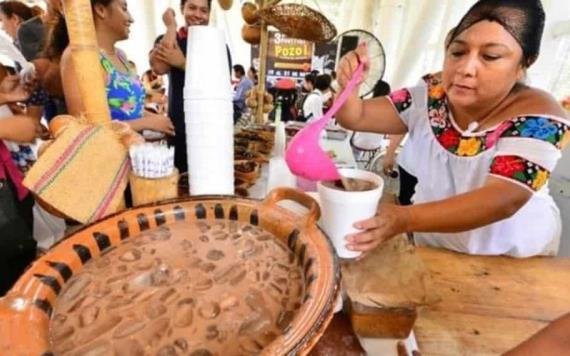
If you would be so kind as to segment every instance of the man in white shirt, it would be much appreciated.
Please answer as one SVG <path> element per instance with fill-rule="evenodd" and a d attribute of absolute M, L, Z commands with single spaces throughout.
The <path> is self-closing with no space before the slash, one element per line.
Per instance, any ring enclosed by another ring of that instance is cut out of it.
<path fill-rule="evenodd" d="M 330 75 L 324 74 L 316 77 L 315 82 L 315 89 L 307 95 L 303 105 L 303 114 L 307 121 L 310 122 L 318 119 L 323 116 L 323 104 L 331 98 L 331 90 L 330 86 L 332 81 Z"/>

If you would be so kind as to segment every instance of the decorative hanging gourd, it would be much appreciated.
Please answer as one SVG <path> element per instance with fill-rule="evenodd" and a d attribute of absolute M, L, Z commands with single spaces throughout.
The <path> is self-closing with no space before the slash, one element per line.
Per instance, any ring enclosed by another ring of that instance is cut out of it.
<path fill-rule="evenodd" d="M 242 17 L 246 23 L 250 25 L 259 24 L 259 21 L 258 8 L 256 4 L 249 2 L 245 2 L 242 6 L 241 11 Z"/>
<path fill-rule="evenodd" d="M 254 86 L 251 90 L 246 93 L 246 100 L 245 102 L 248 107 L 252 109 L 256 109 L 259 105 L 259 101 L 257 93 L 259 89 L 259 86 Z M 272 95 L 265 91 L 263 96 L 262 111 L 264 113 L 268 113 L 272 111 L 274 107 L 273 103 L 274 99 Z"/>
<path fill-rule="evenodd" d="M 261 30 L 260 19 L 258 15 L 258 7 L 256 4 L 249 2 L 245 2 L 242 6 L 241 10 L 242 18 L 244 19 L 245 23 L 242 28 L 242 39 L 249 44 L 254 45 L 260 44 L 261 34 Z"/>
<path fill-rule="evenodd" d="M 233 3 L 233 0 L 218 0 L 218 2 L 220 6 L 223 10 L 229 10 L 231 7 Z"/>

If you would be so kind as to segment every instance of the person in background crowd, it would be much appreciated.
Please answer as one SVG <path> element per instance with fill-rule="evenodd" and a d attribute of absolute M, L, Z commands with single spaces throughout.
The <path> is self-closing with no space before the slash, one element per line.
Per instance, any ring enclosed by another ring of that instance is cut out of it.
<path fill-rule="evenodd" d="M 347 236 L 347 248 L 357 251 L 370 251 L 384 241 L 405 232 L 413 233 L 416 244 L 444 248 L 470 254 L 523 257 L 557 254 L 561 233 L 561 215 L 548 190 L 549 177 L 570 140 L 570 121 L 562 108 L 548 93 L 526 86 L 523 82 L 527 70 L 538 57 L 545 20 L 544 11 L 540 0 L 479 0 L 465 15 L 454 30 L 447 45 L 442 75 L 431 75 L 417 86 L 396 91 L 387 97 L 363 100 L 354 92 L 336 116 L 340 124 L 353 130 L 392 134 L 411 133 L 407 143 L 421 156 L 415 160 L 413 170 L 418 180 L 413 206 L 381 205 L 375 218 L 354 223 L 361 232 Z M 345 88 L 359 62 L 369 65 L 366 46 L 362 46 L 342 58 L 338 70 L 339 85 Z"/>
<path fill-rule="evenodd" d="M 310 73 L 306 74 L 303 80 L 301 89 L 303 93 L 307 94 L 313 91 L 315 87 L 315 82 L 316 76 Z"/>
<path fill-rule="evenodd" d="M 185 76 L 187 40 L 188 35 L 187 26 L 208 25 L 211 7 L 211 0 L 180 0 L 180 8 L 185 20 L 185 25 L 179 29 L 176 35 L 176 42 L 173 47 L 162 41 L 165 36 L 160 36 L 156 39 L 154 48 L 150 53 L 150 65 L 154 72 L 159 75 L 168 74 L 169 78 L 168 99 L 168 103 L 169 117 L 172 118 L 175 129 L 175 136 L 169 138 L 169 143 L 175 147 L 175 165 L 181 174 L 188 171 L 187 160 L 186 135 L 183 104 L 184 100 L 183 95 L 183 90 L 185 83 Z M 228 49 L 228 61 L 231 69 L 231 58 Z"/>
<path fill-rule="evenodd" d="M 17 42 L 24 56 L 28 61 L 32 61 L 40 56 L 47 40 L 47 29 L 46 24 L 48 23 L 57 21 L 57 17 L 61 11 L 61 4 L 60 0 L 46 0 L 47 11 L 35 12 L 33 17 L 23 22 L 17 31 Z"/>
<path fill-rule="evenodd" d="M 247 73 L 247 77 L 256 85 L 258 84 L 258 76 L 257 71 L 253 66 L 251 67 L 250 67 Z"/>
<path fill-rule="evenodd" d="M 306 121 L 303 111 L 303 106 L 308 95 L 314 90 L 315 82 L 315 76 L 309 73 L 305 75 L 305 76 L 301 82 L 300 89 L 298 92 L 297 98 L 295 103 L 295 107 L 297 111 L 296 120 L 301 121 Z"/>
<path fill-rule="evenodd" d="M 138 75 L 138 70 L 135 62 L 131 60 L 128 60 L 128 67 L 130 68 L 131 72 Z"/>
<path fill-rule="evenodd" d="M 166 115 L 166 104 L 167 100 L 165 94 L 165 90 L 163 87 L 162 89 L 149 91 L 146 92 L 145 103 L 145 109 L 152 112 L 157 114 Z"/>
<path fill-rule="evenodd" d="M 61 0 L 46 0 L 47 11 L 37 14 L 21 24 L 17 30 L 17 39 L 16 43 L 24 56 L 33 65 L 23 69 L 21 74 L 27 85 L 33 90 L 27 103 L 27 113 L 40 122 L 44 117 L 48 123 L 55 116 L 67 113 L 64 99 L 59 64 L 62 49 L 56 56 L 53 52 L 52 43 L 60 41 L 59 39 L 52 39 L 52 31 L 55 35 L 54 27 L 62 13 Z M 44 126 L 39 125 L 42 130 L 41 137 L 46 138 L 49 134 Z M 67 41 L 67 33 L 63 37 Z"/>
<path fill-rule="evenodd" d="M 371 152 L 379 152 L 386 138 L 386 135 L 367 132 L 359 132 L 355 131 L 352 136 L 350 142 L 354 150 L 353 151 L 358 163 L 359 162 L 365 162 L 365 164 L 370 163 L 364 158 Z M 381 79 L 379 79 L 373 89 L 372 97 L 374 98 L 388 95 L 391 90 L 389 84 Z M 392 177 L 390 175 L 386 174 L 388 177 Z M 386 157 L 383 158 L 383 162 L 386 158 Z"/>
<path fill-rule="evenodd" d="M 165 116 L 152 113 L 144 110 L 145 93 L 143 85 L 137 74 L 133 72 L 125 53 L 115 47 L 116 42 L 128 39 L 131 25 L 133 21 L 128 9 L 126 0 L 91 0 L 93 14 L 97 39 L 100 50 L 100 58 L 107 89 L 107 98 L 112 119 L 126 122 L 136 131 L 141 131 L 147 129 L 165 133 L 169 135 L 174 135 L 174 128 L 169 118 Z M 77 85 L 77 76 L 71 60 L 71 49 L 68 47 L 63 54 L 61 62 L 62 75 L 67 106 L 70 114 L 79 118 L 84 111 L 84 107 Z"/>
<path fill-rule="evenodd" d="M 17 35 L 20 28 L 25 21 L 30 19 L 33 15 L 31 8 L 24 4 L 18 1 L 5 1 L 0 3 L 0 20 L 2 28 L 13 42 L 15 46 L 19 49 L 21 44 L 18 42 Z M 35 156 L 30 145 L 24 144 L 18 144 L 14 142 L 6 142 L 12 157 L 19 169 L 24 172 L 28 170 L 35 160 Z M 37 123 L 36 128 L 41 131 L 40 119 L 42 115 L 33 115 L 33 107 L 29 106 L 23 106 L 24 102 L 19 105 L 14 104 L 2 105 L 2 114 L 6 116 L 11 116 L 14 114 L 29 114 L 36 118 Z M 15 62 L 14 70 L 20 70 L 25 63 Z M 0 42 L 7 41 L 6 37 L 1 37 Z M 15 61 L 18 58 L 10 58 Z M 30 97 L 28 92 L 26 98 Z"/>
<path fill-rule="evenodd" d="M 235 91 L 233 99 L 234 117 L 234 123 L 236 123 L 247 108 L 245 102 L 247 92 L 252 89 L 254 85 L 252 81 L 246 75 L 244 67 L 239 64 L 233 65 L 234 76 L 238 81 Z"/>
<path fill-rule="evenodd" d="M 23 176 L 13 160 L 7 147 L 5 141 L 25 143 L 31 143 L 36 139 L 37 122 L 29 116 L 17 115 L 0 119 L 0 253 L 0 296 L 2 296 L 9 290 L 25 269 L 36 257 L 36 242 L 33 237 L 33 215 L 32 210 L 34 202 L 32 197 L 22 184 Z M 12 102 L 25 100 L 25 95 L 18 95 L 23 91 L 14 86 L 14 80 L 14 76 L 6 76 L 0 83 L 0 105 Z"/>
<path fill-rule="evenodd" d="M 0 2 L 0 28 L 6 32 L 16 43 L 17 41 L 17 32 L 20 25 L 27 20 L 33 17 L 34 15 L 30 7 L 19 1 L 14 1 L 11 0 L 7 1 Z"/>
<path fill-rule="evenodd" d="M 31 10 L 34 17 L 41 16 L 42 16 L 45 14 L 45 10 L 41 7 L 39 5 L 35 5 L 31 7 Z"/>
<path fill-rule="evenodd" d="M 149 69 L 143 74 L 142 79 L 145 89 L 147 92 L 156 90 L 160 90 L 164 88 L 164 82 L 161 75 L 158 75 L 151 70 L 153 69 Z"/>
<path fill-rule="evenodd" d="M 331 98 L 331 89 L 330 91 L 331 77 L 328 75 L 320 75 L 315 78 L 315 89 L 308 94 L 303 105 L 303 115 L 308 123 L 309 122 L 322 118 L 323 114 L 324 103 Z"/>

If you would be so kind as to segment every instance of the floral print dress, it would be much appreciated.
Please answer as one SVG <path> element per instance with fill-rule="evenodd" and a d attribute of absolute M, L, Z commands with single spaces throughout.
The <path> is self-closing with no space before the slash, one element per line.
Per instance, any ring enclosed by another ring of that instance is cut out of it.
<path fill-rule="evenodd" d="M 145 94 L 144 86 L 142 82 L 135 73 L 132 73 L 130 69 L 128 73 L 124 73 L 118 70 L 104 54 L 100 52 L 100 62 L 106 73 L 106 85 L 107 97 L 112 120 L 127 121 L 141 118 L 143 114 Z M 126 68 L 130 67 L 125 55 L 122 51 L 117 50 L 117 55 Z"/>
<path fill-rule="evenodd" d="M 487 255 L 510 255 L 516 257 L 526 257 L 536 255 L 553 255 L 557 253 L 561 231 L 561 221 L 560 214 L 548 191 L 547 183 L 551 172 L 560 158 L 562 149 L 570 142 L 570 123 L 569 119 L 534 113 L 516 116 L 491 129 L 478 132 L 463 131 L 455 122 L 448 106 L 440 77 L 428 76 L 422 84 L 416 87 L 403 89 L 390 94 L 389 99 L 408 128 L 409 134 L 407 145 L 414 156 L 413 172 L 419 180 L 413 202 L 418 203 L 442 200 L 483 187 L 488 176 L 494 176 L 525 188 L 533 193 L 531 199 L 512 217 L 480 228 L 460 233 L 414 233 L 417 244 L 446 248 L 465 253 Z M 485 203 L 480 207 L 485 210 Z"/>

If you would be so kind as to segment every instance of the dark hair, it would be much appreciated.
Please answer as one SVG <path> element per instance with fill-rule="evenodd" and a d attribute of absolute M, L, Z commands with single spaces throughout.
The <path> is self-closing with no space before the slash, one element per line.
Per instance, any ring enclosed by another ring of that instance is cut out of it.
<path fill-rule="evenodd" d="M 252 65 L 249 69 L 249 71 L 250 71 L 255 75 L 257 75 L 257 71 Z"/>
<path fill-rule="evenodd" d="M 464 16 L 456 27 L 451 36 L 449 44 L 460 34 L 464 31 L 477 23 L 485 20 L 498 23 L 518 42 L 523 52 L 523 66 L 528 67 L 534 63 L 538 56 L 545 23 L 545 14 L 540 0 L 480 0 L 474 4 Z"/>
<path fill-rule="evenodd" d="M 242 76 L 246 75 L 245 74 L 245 70 L 243 66 L 239 64 L 237 64 L 233 66 L 234 71 Z"/>
<path fill-rule="evenodd" d="M 315 84 L 315 82 L 316 76 L 311 73 L 307 74 L 306 74 L 304 78 L 307 82 L 312 84 L 314 88 Z"/>
<path fill-rule="evenodd" d="M 182 8 L 184 7 L 186 2 L 188 1 L 186 0 L 181 0 L 180 3 L 180 7 Z M 208 8 L 210 11 L 211 7 L 211 0 L 209 0 L 207 1 L 208 5 Z"/>
<path fill-rule="evenodd" d="M 373 89 L 373 97 L 377 97 L 389 95 L 391 91 L 390 85 L 386 82 L 381 79 L 379 79 L 376 83 Z"/>
<path fill-rule="evenodd" d="M 114 1 L 115 0 L 90 0 L 91 4 L 92 10 L 94 9 L 95 5 L 100 4 L 105 5 L 103 6 L 108 6 L 110 3 Z"/>
<path fill-rule="evenodd" d="M 35 17 L 43 15 L 45 13 L 44 9 L 39 6 L 36 5 L 36 6 L 31 7 L 31 11 L 34 18 Z"/>
<path fill-rule="evenodd" d="M 322 74 L 324 75 L 318 75 L 315 80 L 315 88 L 321 91 L 329 89 L 331 84 L 332 80 L 331 76 L 327 74 Z"/>
<path fill-rule="evenodd" d="M 69 44 L 69 37 L 67 29 L 65 20 L 62 15 L 58 15 L 58 19 L 47 32 L 46 40 L 46 44 L 45 48 L 44 53 L 47 58 L 51 60 L 55 59 L 59 59 Z"/>
<path fill-rule="evenodd" d="M 59 59 L 69 44 L 69 36 L 65 19 L 60 13 L 57 20 L 53 26 L 48 32 L 48 35 L 46 41 L 47 42 L 46 47 L 44 53 L 49 59 Z M 100 4 L 104 6 L 108 6 L 113 0 L 91 0 L 91 6 L 93 11 L 95 5 Z"/>
<path fill-rule="evenodd" d="M 4 1 L 0 3 L 0 12 L 4 13 L 8 18 L 12 18 L 14 16 L 18 16 L 24 21 L 25 21 L 35 16 L 34 15 L 32 9 L 23 3 L 19 1 Z"/>

